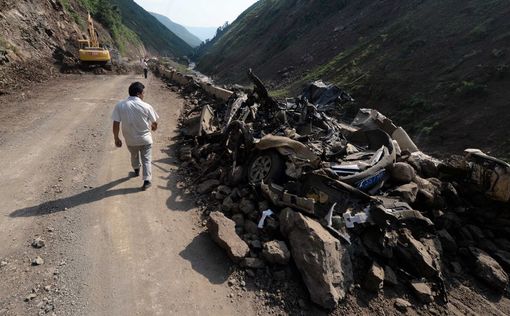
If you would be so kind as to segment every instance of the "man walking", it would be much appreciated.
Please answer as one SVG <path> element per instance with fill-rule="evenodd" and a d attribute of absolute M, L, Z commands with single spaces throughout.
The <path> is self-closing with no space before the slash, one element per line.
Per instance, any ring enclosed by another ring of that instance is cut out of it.
<path fill-rule="evenodd" d="M 129 97 L 116 105 L 112 113 L 114 138 L 116 147 L 122 147 L 122 142 L 119 136 L 120 125 L 122 124 L 122 133 L 131 156 L 131 163 L 134 170 L 134 176 L 139 177 L 141 164 L 143 167 L 143 183 L 142 190 L 146 190 L 151 186 L 152 176 L 151 160 L 152 140 L 151 130 L 156 131 L 158 126 L 157 121 L 159 117 L 151 105 L 143 101 L 145 88 L 143 84 L 139 82 L 133 82 L 129 88 Z"/>
<path fill-rule="evenodd" d="M 145 79 L 147 79 L 148 73 L 148 66 L 147 61 L 148 60 L 144 59 L 142 60 L 141 61 L 141 66 L 143 67 L 144 75 Z"/>

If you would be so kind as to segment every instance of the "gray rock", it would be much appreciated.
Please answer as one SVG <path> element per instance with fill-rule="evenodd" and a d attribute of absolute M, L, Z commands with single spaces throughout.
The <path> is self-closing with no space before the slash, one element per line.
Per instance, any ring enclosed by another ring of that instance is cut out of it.
<path fill-rule="evenodd" d="M 395 194 L 401 197 L 403 201 L 408 203 L 411 204 L 415 202 L 417 197 L 418 191 L 418 185 L 415 183 L 411 182 L 401 186 L 397 187 L 394 191 Z"/>
<path fill-rule="evenodd" d="M 242 212 L 247 215 L 252 213 L 252 212 L 256 211 L 256 207 L 254 202 L 249 199 L 245 198 L 243 198 L 239 204 L 239 208 L 241 211 Z"/>
<path fill-rule="evenodd" d="M 225 199 L 225 198 L 231 194 L 232 190 L 230 187 L 223 185 L 221 185 L 216 188 L 216 199 L 221 200 Z"/>
<path fill-rule="evenodd" d="M 399 183 L 403 183 L 403 184 L 411 182 L 415 177 L 416 175 L 415 169 L 410 165 L 406 163 L 402 162 L 396 162 L 390 169 L 390 174 L 393 180 L 394 180 Z"/>
<path fill-rule="evenodd" d="M 404 313 L 408 310 L 407 309 L 411 307 L 412 305 L 411 303 L 406 300 L 405 300 L 401 298 L 397 298 L 394 303 L 394 305 L 396 308 L 398 310 Z"/>
<path fill-rule="evenodd" d="M 509 252 L 502 250 L 497 250 L 493 255 L 494 257 L 498 262 L 506 271 L 506 272 L 510 272 L 510 252 Z"/>
<path fill-rule="evenodd" d="M 45 241 L 40 237 L 38 237 L 34 239 L 31 245 L 33 246 L 31 247 L 37 248 L 41 248 L 45 246 Z"/>
<path fill-rule="evenodd" d="M 419 273 L 424 277 L 435 277 L 438 273 L 438 267 L 436 260 L 433 259 L 426 246 L 421 242 L 417 240 L 412 236 L 411 232 L 407 229 L 402 229 L 400 234 L 401 240 L 400 246 L 397 248 L 403 259 L 406 260 L 409 265 L 415 267 L 417 273 Z"/>
<path fill-rule="evenodd" d="M 451 262 L 450 263 L 451 267 L 453 271 L 453 272 L 458 274 L 462 272 L 462 267 L 460 263 L 455 261 Z"/>
<path fill-rule="evenodd" d="M 385 266 L 384 273 L 384 284 L 386 285 L 395 286 L 399 284 L 398 278 L 393 270 L 390 266 Z"/>
<path fill-rule="evenodd" d="M 479 279 L 483 281 L 489 286 L 497 291 L 503 292 L 507 286 L 509 281 L 509 278 L 507 274 L 496 260 L 483 251 L 477 248 L 473 247 L 469 247 L 470 260 L 473 265 L 475 274 Z"/>
<path fill-rule="evenodd" d="M 280 216 L 280 226 L 282 234 L 287 237 L 290 243 L 291 252 L 297 267 L 301 274 L 310 294 L 312 301 L 321 306 L 328 309 L 332 309 L 336 307 L 339 300 L 344 298 L 349 287 L 349 283 L 353 280 L 352 266 L 348 252 L 339 241 L 334 237 L 316 221 L 292 210 L 288 208 L 281 211 Z"/>
<path fill-rule="evenodd" d="M 440 240 L 443 250 L 447 253 L 445 254 L 454 255 L 457 253 L 458 247 L 456 242 L 454 238 L 450 235 L 448 231 L 443 229 L 443 230 L 438 231 L 437 234 Z"/>
<path fill-rule="evenodd" d="M 250 220 L 245 220 L 244 229 L 247 232 L 245 233 L 256 235 L 258 236 L 259 234 L 259 230 L 257 224 Z"/>
<path fill-rule="evenodd" d="M 260 269 L 265 267 L 265 265 L 264 261 L 258 258 L 243 258 L 245 259 L 241 262 L 241 266 L 252 269 Z"/>
<path fill-rule="evenodd" d="M 207 225 L 209 233 L 215 242 L 221 247 L 227 251 L 227 253 L 232 260 L 237 263 L 241 261 L 249 252 L 249 247 L 237 234 L 235 230 L 235 222 L 225 217 L 223 213 L 219 212 L 211 212 Z"/>
<path fill-rule="evenodd" d="M 209 193 L 219 185 L 220 185 L 220 181 L 215 179 L 209 179 L 211 180 L 207 180 L 198 185 L 197 190 L 198 193 L 201 194 Z"/>
<path fill-rule="evenodd" d="M 377 293 L 381 290 L 383 286 L 383 282 L 385 278 L 385 272 L 383 268 L 378 263 L 374 262 L 371 267 L 369 271 L 367 273 L 364 280 L 363 285 L 366 290 Z"/>
<path fill-rule="evenodd" d="M 289 262 L 291 255 L 289 250 L 286 244 L 282 241 L 275 240 L 268 242 L 264 243 L 263 248 L 262 255 L 266 261 L 274 264 L 278 264 L 285 265 Z"/>
<path fill-rule="evenodd" d="M 0 267 L 8 266 L 6 265 L 8 264 L 7 261 L 1 261 L 0 263 Z"/>
<path fill-rule="evenodd" d="M 413 291 L 413 292 L 418 299 L 424 303 L 429 303 L 433 302 L 432 290 L 431 289 L 429 285 L 423 282 L 419 281 L 415 281 L 411 282 L 411 287 Z"/>
<path fill-rule="evenodd" d="M 237 205 L 230 196 L 227 196 L 223 201 L 222 206 L 222 210 L 226 212 L 232 212 L 236 207 L 237 209 Z"/>
<path fill-rule="evenodd" d="M 235 222 L 236 226 L 243 227 L 245 222 L 244 215 L 242 214 L 235 214 L 233 215 L 232 216 L 232 220 Z"/>
<path fill-rule="evenodd" d="M 258 240 L 252 240 L 254 241 L 250 241 L 252 242 L 250 243 L 253 248 L 256 249 L 262 249 L 262 243 Z"/>
<path fill-rule="evenodd" d="M 36 258 L 32 260 L 32 265 L 42 265 L 44 264 L 44 260 L 40 257 L 39 256 L 37 257 Z"/>

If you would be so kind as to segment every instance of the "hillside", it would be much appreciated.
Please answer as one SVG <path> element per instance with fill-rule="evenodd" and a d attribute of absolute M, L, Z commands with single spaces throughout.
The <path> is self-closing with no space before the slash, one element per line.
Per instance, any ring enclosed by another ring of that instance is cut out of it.
<path fill-rule="evenodd" d="M 353 0 L 306 1 L 302 0 L 261 0 L 248 9 L 233 23 L 202 50 L 199 58 L 198 69 L 222 82 L 246 82 L 246 70 L 249 66 L 281 96 L 298 91 L 305 82 L 321 78 L 344 87 L 356 97 L 358 106 L 377 108 L 404 126 L 424 149 L 457 152 L 467 147 L 478 147 L 510 158 L 510 142 L 507 136 L 510 92 L 507 88 L 509 83 L 510 9 L 506 0 L 473 0 L 461 2 L 430 0 L 395 1 Z"/>
<path fill-rule="evenodd" d="M 182 57 L 192 53 L 192 48 L 186 42 L 173 33 L 163 25 L 154 17 L 150 13 L 146 11 L 132 0 L 112 0 L 111 3 L 116 5 L 122 17 L 122 22 L 135 33 L 136 33 L 151 54 L 175 57 Z"/>
<path fill-rule="evenodd" d="M 161 23 L 165 26 L 176 35 L 186 42 L 186 43 L 192 47 L 196 47 L 200 45 L 202 41 L 198 37 L 191 33 L 183 26 L 179 24 L 174 22 L 166 16 L 152 12 L 149 13 L 154 16 Z"/>

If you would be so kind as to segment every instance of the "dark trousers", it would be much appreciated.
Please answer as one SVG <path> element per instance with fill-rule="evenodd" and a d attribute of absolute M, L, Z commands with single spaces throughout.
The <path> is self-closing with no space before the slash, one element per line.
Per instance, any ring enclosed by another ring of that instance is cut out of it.
<path fill-rule="evenodd" d="M 148 74 L 148 69 L 145 68 L 144 71 L 144 75 L 146 79 Z"/>

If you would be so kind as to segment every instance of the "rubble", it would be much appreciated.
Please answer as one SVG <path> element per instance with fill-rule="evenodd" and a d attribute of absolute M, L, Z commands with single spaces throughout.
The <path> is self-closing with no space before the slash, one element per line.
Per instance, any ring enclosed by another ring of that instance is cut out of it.
<path fill-rule="evenodd" d="M 255 85 L 252 91 L 236 90 L 220 100 L 210 97 L 190 78 L 181 88 L 181 93 L 190 96 L 187 109 L 181 120 L 182 144 L 179 154 L 187 175 L 193 181 L 197 193 L 211 195 L 203 212 L 213 218 L 232 219 L 228 227 L 229 234 L 235 234 L 244 244 L 242 253 L 233 259 L 245 267 L 248 274 L 254 275 L 253 269 L 275 269 L 290 262 L 296 265 L 313 302 L 325 308 L 334 308 L 347 294 L 350 283 L 362 285 L 368 291 L 377 292 L 384 286 L 410 285 L 409 291 L 424 304 L 448 302 L 447 277 L 463 272 L 470 272 L 473 276 L 484 280 L 500 294 L 507 286 L 510 258 L 510 190 L 509 183 L 510 165 L 476 150 L 467 150 L 463 156 L 453 156 L 440 160 L 423 153 L 404 130 L 376 110 L 361 108 L 355 116 L 350 105 L 353 98 L 339 88 L 316 82 L 305 88 L 300 96 L 282 101 L 272 99 L 263 83 L 250 71 L 248 75 Z M 410 303 L 402 299 L 396 307 L 405 311 Z M 285 242 L 289 245 L 291 256 L 286 255 Z M 217 239 L 214 230 L 210 230 L 213 238 Z"/>
<path fill-rule="evenodd" d="M 31 247 L 37 248 L 41 248 L 45 246 L 45 241 L 40 237 L 38 237 L 34 239 L 31 245 L 33 246 Z"/>

